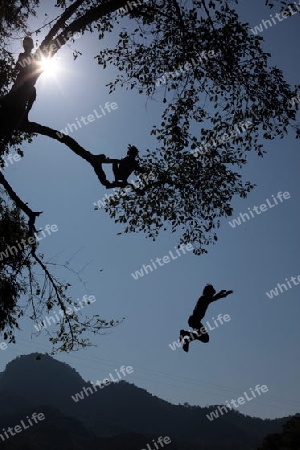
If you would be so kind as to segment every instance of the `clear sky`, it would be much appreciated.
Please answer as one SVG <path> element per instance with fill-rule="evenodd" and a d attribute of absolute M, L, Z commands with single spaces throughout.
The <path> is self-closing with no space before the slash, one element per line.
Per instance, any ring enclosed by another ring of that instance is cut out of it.
<path fill-rule="evenodd" d="M 279 192 L 289 192 L 290 198 L 233 229 L 224 218 L 218 233 L 219 239 L 206 256 L 195 256 L 190 252 L 136 281 L 130 274 L 146 264 L 169 253 L 178 242 L 178 235 L 164 232 L 155 243 L 138 234 L 116 236 L 123 229 L 111 221 L 102 210 L 95 211 L 92 206 L 108 192 L 99 183 L 90 166 L 64 146 L 46 137 L 37 137 L 32 145 L 23 145 L 25 158 L 5 169 L 6 176 L 25 201 L 35 210 L 45 211 L 37 223 L 41 229 L 48 224 L 56 224 L 59 231 L 41 241 L 40 250 L 62 264 L 79 250 L 72 262 L 75 269 L 79 270 L 89 263 L 80 276 L 87 282 L 86 287 L 75 278 L 62 270 L 58 273 L 73 282 L 72 292 L 76 300 L 86 294 L 96 296 L 96 303 L 84 309 L 87 315 L 98 314 L 108 319 L 126 318 L 124 323 L 104 336 L 91 337 L 96 347 L 56 357 L 75 368 L 85 380 L 99 381 L 122 365 L 131 365 L 134 370 L 127 380 L 172 403 L 187 403 L 203 406 L 223 403 L 239 397 L 258 384 L 268 386 L 268 392 L 238 408 L 241 413 L 264 418 L 282 417 L 300 411 L 299 319 L 300 309 L 300 284 L 271 299 L 265 294 L 287 279 L 300 275 L 299 257 L 299 143 L 292 132 L 285 139 L 265 142 L 268 154 L 262 159 L 253 154 L 243 172 L 243 177 L 258 184 L 246 200 L 236 198 L 233 203 L 235 211 L 231 219 L 269 200 Z M 103 153 L 112 157 L 123 157 L 130 142 L 138 147 L 142 156 L 146 149 L 155 146 L 155 139 L 149 134 L 153 124 L 158 123 L 162 105 L 134 92 L 121 89 L 110 95 L 106 86 L 113 76 L 113 69 L 102 70 L 92 58 L 105 44 L 95 36 L 85 35 L 74 44 L 84 54 L 73 63 L 71 47 L 66 47 L 58 53 L 61 70 L 55 79 L 42 75 L 37 84 L 37 100 L 31 112 L 30 119 L 60 130 L 80 117 L 89 115 L 109 101 L 117 103 L 118 109 L 71 134 L 83 147 L 96 154 Z M 211 331 L 209 344 L 192 343 L 188 355 L 180 349 L 172 351 L 168 345 L 178 339 L 179 330 L 187 327 L 187 320 L 206 283 L 213 283 L 216 289 L 234 289 L 234 294 L 210 306 L 205 319 L 213 325 L 212 316 L 230 314 L 231 320 Z M 287 80 L 293 84 L 299 83 L 299 13 L 263 31 L 265 50 L 271 52 L 273 64 L 283 69 Z M 51 348 L 44 333 L 39 339 L 33 337 L 33 325 L 25 319 L 18 334 L 18 343 L 0 351 L 1 369 L 16 356 L 37 351 L 46 352 Z M 270 12 L 260 0 L 242 1 L 238 7 L 243 21 L 255 26 L 280 10 L 276 6 Z M 42 13 L 31 29 L 42 23 Z M 16 48 L 16 54 L 21 51 L 21 41 Z"/>

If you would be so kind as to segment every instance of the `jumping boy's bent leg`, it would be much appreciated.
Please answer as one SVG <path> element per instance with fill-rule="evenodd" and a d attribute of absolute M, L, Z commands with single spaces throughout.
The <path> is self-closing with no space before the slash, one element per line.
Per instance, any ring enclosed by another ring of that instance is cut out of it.
<path fill-rule="evenodd" d="M 199 340 L 204 343 L 208 343 L 209 341 L 209 336 L 206 329 L 205 328 L 201 322 L 200 321 L 199 327 L 196 331 L 196 333 L 192 333 L 197 335 L 197 337 L 195 339 Z"/>
<path fill-rule="evenodd" d="M 188 322 L 189 326 L 195 330 L 195 332 L 191 332 L 190 335 L 190 340 L 199 340 L 204 343 L 208 343 L 209 341 L 209 336 L 204 326 L 199 319 L 192 315 L 192 316 L 189 317 Z"/>

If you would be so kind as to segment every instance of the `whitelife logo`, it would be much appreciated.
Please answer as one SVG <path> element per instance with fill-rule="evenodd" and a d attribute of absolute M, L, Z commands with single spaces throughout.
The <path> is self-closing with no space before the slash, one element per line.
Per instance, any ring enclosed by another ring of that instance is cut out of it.
<path fill-rule="evenodd" d="M 294 97 L 289 100 L 292 105 L 294 106 L 299 103 L 300 103 L 300 91 L 297 96 Z"/>
<path fill-rule="evenodd" d="M 228 314 L 222 315 L 224 314 L 219 314 L 217 318 L 212 317 L 213 322 L 214 320 L 215 327 L 211 327 L 209 321 L 205 322 L 204 326 L 200 328 L 200 334 L 205 333 L 207 331 L 205 327 L 206 326 L 210 331 L 215 329 L 219 327 L 217 320 L 219 321 L 222 326 L 223 322 L 222 319 L 226 322 L 230 321 L 231 319 L 230 315 Z M 178 341 L 174 341 L 171 345 L 170 343 L 169 346 L 175 352 L 176 348 L 180 348 L 183 346 L 179 338 Z M 183 340 L 188 339 L 189 339 L 193 336 L 192 332 L 193 333 L 199 334 L 197 332 L 193 331 L 191 331 L 190 337 L 186 336 L 185 336 Z"/>
<path fill-rule="evenodd" d="M 237 136 L 241 136 L 243 133 L 247 133 L 253 126 L 253 122 L 249 121 L 242 122 L 235 124 L 233 129 L 228 133 L 224 133 L 220 136 L 215 136 L 217 137 L 211 139 L 205 143 L 200 143 L 201 148 L 197 147 L 195 150 L 191 150 L 191 154 L 195 157 L 202 155 L 210 157 L 209 153 L 212 148 L 216 148 L 221 143 L 226 143 L 230 141 L 230 140 L 234 140 Z"/>
<path fill-rule="evenodd" d="M 85 294 L 82 299 L 82 300 L 85 304 L 86 305 L 82 305 L 82 301 L 79 301 L 80 308 L 75 307 L 79 305 L 77 304 L 72 303 L 73 309 L 70 307 L 66 308 L 64 312 L 61 308 L 59 311 L 59 313 L 63 319 L 66 315 L 64 314 L 71 315 L 75 312 L 79 311 L 84 308 L 84 306 L 89 306 L 90 305 L 96 301 L 96 297 L 92 295 L 88 297 Z M 55 311 L 54 311 L 52 315 L 50 316 L 46 316 L 44 320 L 36 325 L 34 325 L 34 328 L 39 332 L 43 329 L 47 329 L 47 323 L 49 327 L 51 325 L 51 321 L 52 319 L 52 324 L 55 324 L 61 322 L 61 319 Z"/>
<path fill-rule="evenodd" d="M 29 237 L 26 242 L 26 240 L 22 238 L 21 242 L 16 241 L 13 246 L 7 246 L 5 250 L 5 251 L 0 252 L 0 262 L 4 259 L 9 257 L 9 253 L 12 256 L 16 255 L 19 251 L 22 251 L 29 246 L 32 245 L 36 244 L 36 241 L 40 241 L 47 236 L 44 231 L 47 231 L 49 237 L 52 233 L 58 232 L 58 228 L 56 224 L 51 225 L 47 224 L 44 230 L 40 230 L 33 235 L 36 237 Z M 38 233 L 41 233 L 43 237 L 39 236 L 38 237 Z"/>
<path fill-rule="evenodd" d="M 71 397 L 76 403 L 80 400 L 84 399 L 85 395 L 89 397 L 89 393 L 92 394 L 97 391 L 97 386 L 101 389 L 111 384 L 111 380 L 113 382 L 118 382 L 122 377 L 116 368 L 115 371 L 119 379 L 114 379 L 113 375 L 110 372 L 109 375 L 110 379 L 108 378 L 103 379 L 101 383 L 98 379 L 94 385 L 92 382 L 92 387 L 83 387 L 83 391 L 79 392 L 81 393 L 76 393 L 75 396 L 71 396 Z M 119 369 L 123 376 L 126 377 L 126 373 L 130 375 L 133 371 L 133 370 L 132 366 L 129 366 L 125 367 L 124 365 Z"/>
<path fill-rule="evenodd" d="M 31 419 L 27 416 L 26 418 L 28 422 L 29 426 L 26 426 L 26 425 L 22 419 L 21 421 L 21 425 L 17 425 L 13 427 L 15 428 L 10 427 L 6 430 L 3 428 L 3 434 L 2 434 L 0 434 L 0 438 L 2 439 L 2 443 L 3 442 L 11 437 L 10 436 L 15 436 L 15 433 L 19 433 L 26 429 L 28 429 L 31 425 L 31 427 L 34 425 L 31 420 L 32 419 L 37 425 L 38 421 L 41 421 L 45 419 L 45 417 L 43 413 L 39 413 L 37 414 L 36 412 L 32 414 Z M 4 434 L 5 435 L 6 439 L 5 439 L 3 435 Z M 10 435 L 9 437 L 8 432 Z"/>
<path fill-rule="evenodd" d="M 151 441 L 153 441 L 155 448 L 156 449 L 152 449 L 150 445 L 148 443 L 147 445 L 147 449 L 140 449 L 143 450 L 160 450 L 158 449 L 164 447 L 164 444 L 168 444 L 171 443 L 171 440 L 169 436 L 165 436 L 164 439 L 161 435 L 157 440 L 157 442 L 156 443 L 154 439 Z M 160 447 L 157 445 L 159 442 L 160 446 Z"/>
<path fill-rule="evenodd" d="M 218 406 L 218 409 L 217 409 L 213 411 L 208 415 L 205 416 L 211 421 L 219 417 L 219 411 L 222 415 L 232 409 L 228 401 L 224 402 L 227 404 L 228 409 L 224 406 Z M 236 408 L 237 408 L 241 405 L 245 404 L 245 400 L 250 401 L 257 397 L 256 396 L 253 391 L 251 387 L 250 390 L 253 396 L 249 398 L 246 392 L 244 392 L 245 398 L 242 396 L 235 400 L 232 399 L 230 402 Z M 254 389 L 260 397 L 261 393 L 265 393 L 268 391 L 268 387 L 265 385 L 259 386 L 261 385 L 257 385 Z M 236 402 L 238 402 L 237 406 Z"/>
<path fill-rule="evenodd" d="M 267 29 L 278 23 L 275 19 L 271 13 L 270 15 L 272 22 L 269 20 L 262 20 L 261 24 L 250 29 L 253 33 L 254 35 L 258 35 L 259 32 L 262 33 L 265 27 L 265 29 Z M 288 6 L 288 10 L 284 10 L 281 14 L 281 18 L 279 13 L 275 14 L 276 19 L 280 22 L 300 12 L 300 10 L 298 7 L 300 5 L 300 0 L 297 7 L 296 3 L 297 2 L 294 2 L 296 11 L 292 8 L 292 4 Z M 273 25 L 272 24 L 273 21 Z"/>
<path fill-rule="evenodd" d="M 16 162 L 20 161 L 22 159 L 20 155 L 16 153 L 14 154 L 9 153 L 6 158 L 3 155 L 4 168 L 5 168 L 9 166 L 8 161 L 9 161 L 11 165 L 13 165 L 15 161 Z M 0 171 L 2 171 L 4 169 L 1 167 L 0 166 Z"/>
<path fill-rule="evenodd" d="M 100 105 L 99 106 L 102 113 L 103 114 L 99 114 L 95 108 L 93 111 L 94 114 L 90 114 L 87 116 L 81 116 L 80 120 L 76 117 L 75 119 L 77 123 L 77 125 L 74 123 L 68 123 L 66 128 L 65 129 L 61 129 L 60 132 L 56 132 L 57 136 L 61 139 L 65 136 L 69 135 L 69 131 L 71 133 L 78 130 L 78 128 L 82 128 L 80 121 L 84 124 L 82 125 L 87 125 L 90 123 L 94 122 L 95 120 L 104 117 L 101 115 L 106 115 L 104 108 L 106 109 L 108 113 L 118 108 L 118 106 L 116 102 L 106 102 L 104 106 Z"/>
<path fill-rule="evenodd" d="M 153 265 L 154 269 L 158 269 L 155 263 L 151 258 L 152 264 L 152 266 L 151 265 L 144 265 L 141 269 L 136 271 L 136 272 L 131 274 L 134 279 L 136 280 L 140 277 L 144 277 L 144 272 L 145 270 L 145 274 L 149 274 L 148 270 L 149 268 L 152 273 L 153 271 Z M 189 244 L 185 245 L 181 244 L 178 250 L 176 247 L 174 247 L 178 256 L 174 256 L 171 250 L 169 252 L 170 257 L 171 256 L 172 260 L 174 260 L 181 256 L 182 256 L 179 251 L 180 249 L 184 255 L 185 254 L 185 250 L 189 251 L 193 250 L 193 245 L 189 243 Z M 156 262 L 161 266 L 167 264 L 171 261 L 169 255 L 168 257 L 167 255 L 162 258 L 156 258 Z M 160 261 L 162 260 L 163 262 Z"/>
<path fill-rule="evenodd" d="M 128 194 L 132 189 L 131 187 L 127 187 L 122 189 L 118 188 L 119 189 L 114 189 L 112 194 L 105 194 L 105 197 L 104 197 L 96 203 L 97 202 L 93 202 L 94 210 L 99 210 L 102 206 L 103 208 L 109 204 L 110 199 L 114 199 L 115 200 L 123 196 Z M 155 174 L 151 172 L 147 174 L 143 174 L 134 180 L 129 181 L 129 184 L 133 184 L 136 188 L 141 189 L 142 189 L 154 180 L 156 179 Z"/>
<path fill-rule="evenodd" d="M 267 204 L 268 205 L 270 209 L 274 207 L 279 204 L 273 194 L 272 196 L 274 203 L 274 204 L 270 203 L 268 198 L 266 201 L 267 205 L 262 203 L 259 207 L 255 206 L 253 207 L 253 211 L 258 215 L 268 210 Z M 228 222 L 232 228 L 234 228 L 242 223 L 241 218 L 244 223 L 246 221 L 245 216 L 249 221 L 250 219 L 249 214 L 245 213 L 244 214 L 240 213 L 238 218 Z M 289 192 L 286 192 L 282 193 L 281 191 L 277 193 L 277 197 L 280 201 L 282 203 L 284 198 L 286 200 L 290 198 L 290 196 Z M 252 209 L 248 208 L 250 214 L 253 219 L 255 216 L 251 210 Z"/>
<path fill-rule="evenodd" d="M 130 11 L 131 11 L 138 7 L 136 6 L 141 6 L 148 3 L 147 2 L 150 0 L 137 0 L 133 1 L 128 1 L 124 7 L 122 7 L 116 10 L 116 12 L 117 14 L 122 16 L 126 14 Z"/>
<path fill-rule="evenodd" d="M 203 62 L 203 59 L 207 60 L 216 56 L 214 52 L 214 50 L 209 50 L 208 52 L 205 50 L 199 55 L 197 59 L 192 59 L 188 62 L 187 62 L 183 65 L 179 65 L 174 71 L 170 72 L 166 72 L 160 77 L 156 80 L 156 87 L 160 86 L 161 84 L 165 85 L 166 83 L 170 78 L 175 79 L 181 74 L 183 74 L 189 71 L 193 68 L 195 68 L 199 66 L 199 64 Z M 206 54 L 207 52 L 208 56 Z"/>
<path fill-rule="evenodd" d="M 0 344 L 0 348 L 1 350 L 5 350 L 9 347 L 8 346 L 5 342 L 1 342 Z"/>
<path fill-rule="evenodd" d="M 267 292 L 266 295 L 271 299 L 275 296 L 280 295 L 278 294 L 284 292 L 282 288 L 282 286 L 284 287 L 287 292 L 288 289 L 285 283 L 282 284 L 278 283 L 277 286 L 279 286 L 273 289 L 275 290 L 270 290 L 270 292 Z M 298 275 L 297 279 L 299 283 L 296 283 L 296 277 L 291 277 L 290 279 L 294 284 L 296 287 L 300 282 L 300 275 Z M 292 287 L 287 277 L 286 279 L 285 279 L 290 289 L 292 289 Z M 278 292 L 278 288 L 280 289 L 280 292 Z"/>

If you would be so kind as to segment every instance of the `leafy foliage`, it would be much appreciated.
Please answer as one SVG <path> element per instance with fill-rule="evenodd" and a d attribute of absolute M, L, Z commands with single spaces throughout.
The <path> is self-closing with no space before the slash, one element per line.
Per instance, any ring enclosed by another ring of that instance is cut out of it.
<path fill-rule="evenodd" d="M 207 252 L 207 246 L 217 240 L 216 230 L 219 226 L 221 218 L 232 215 L 232 200 L 235 196 L 246 197 L 254 186 L 250 181 L 243 180 L 240 171 L 246 163 L 250 150 L 263 157 L 263 140 L 285 137 L 292 126 L 296 131 L 296 138 L 300 136 L 296 120 L 298 104 L 294 105 L 289 100 L 294 97 L 299 86 L 292 87 L 288 85 L 281 70 L 270 65 L 270 55 L 262 49 L 262 37 L 250 35 L 248 24 L 241 22 L 232 6 L 239 1 L 180 0 L 139 2 L 127 11 L 127 29 L 122 28 L 122 17 L 117 9 L 128 6 L 126 0 L 99 1 L 95 0 L 57 0 L 51 4 L 63 10 L 59 15 L 35 31 L 36 36 L 48 29 L 39 47 L 49 47 L 55 39 L 72 40 L 72 33 L 94 33 L 101 40 L 109 33 L 116 31 L 117 41 L 112 47 L 100 50 L 96 58 L 103 69 L 112 64 L 118 69 L 118 75 L 108 86 L 111 93 L 118 87 L 133 89 L 161 103 L 164 108 L 160 123 L 153 126 L 151 133 L 157 140 L 157 148 L 147 151 L 141 162 L 152 176 L 141 180 L 145 187 L 145 195 L 137 190 L 120 190 L 121 195 L 111 198 L 106 210 L 115 221 L 126 225 L 124 232 L 145 232 L 148 237 L 155 239 L 161 231 L 169 229 L 173 232 L 181 230 L 180 243 L 193 243 L 196 255 Z M 59 280 L 53 275 L 34 244 L 14 255 L 8 255 L 0 264 L 0 331 L 5 330 L 5 336 L 14 341 L 13 328 L 18 327 L 17 319 L 29 308 L 29 317 L 38 322 L 57 305 L 64 312 L 73 299 L 67 294 L 70 284 Z M 2 0 L 0 9 L 0 95 L 7 94 L 15 76 L 14 61 L 8 45 L 17 33 L 25 33 L 28 19 L 36 14 L 39 0 Z M 3 232 L 0 243 L 2 252 L 16 240 L 31 236 L 35 230 L 35 220 L 40 213 L 33 212 L 19 197 L 1 174 L 0 181 L 12 203 L 0 202 L 0 227 Z M 97 333 L 118 323 L 106 321 L 98 317 L 81 322 L 75 314 L 66 316 L 50 339 L 55 348 L 66 352 L 89 344 L 83 333 Z M 33 140 L 36 132 L 58 140 L 91 164 L 97 175 L 95 158 L 70 137 L 58 138 L 56 130 L 28 121 L 22 128 L 13 132 L 8 142 L 0 142 L 0 166 L 4 166 L 4 155 L 13 147 L 22 154 L 21 146 L 25 139 Z M 26 304 L 22 309 L 19 303 L 23 292 L 27 295 Z M 276 3 L 283 8 L 289 3 L 282 0 Z M 273 2 L 266 0 L 266 6 L 273 7 Z M 236 128 L 243 129 L 243 133 L 236 133 Z M 75 48 L 74 58 L 80 53 Z"/>
<path fill-rule="evenodd" d="M 182 228 L 180 243 L 194 243 L 198 254 L 206 252 L 205 247 L 217 239 L 214 229 L 219 227 L 221 217 L 232 215 L 231 201 L 234 196 L 246 197 L 254 185 L 250 182 L 243 182 L 239 170 L 247 161 L 247 153 L 255 150 L 260 157 L 264 153 L 261 136 L 265 139 L 283 138 L 291 125 L 295 125 L 297 107 L 290 104 L 289 99 L 295 95 L 296 89 L 292 89 L 284 79 L 282 71 L 276 67 L 270 67 L 269 60 L 270 55 L 262 50 L 260 36 L 251 36 L 247 23 L 241 23 L 237 14 L 226 1 L 220 0 L 206 4 L 205 0 L 194 0 L 191 7 L 185 6 L 176 1 L 166 2 L 158 7 L 159 1 L 147 2 L 147 6 L 133 9 L 128 15 L 137 25 L 133 31 L 121 31 L 116 47 L 101 50 L 98 55 L 98 63 L 104 67 L 113 63 L 119 70 L 116 79 L 108 84 L 111 92 L 119 86 L 137 90 L 166 104 L 159 127 L 154 126 L 151 133 L 156 136 L 159 147 L 147 153 L 143 161 L 157 176 L 156 182 L 148 186 L 144 199 L 134 193 L 117 197 L 119 201 L 112 200 L 106 210 L 117 222 L 126 223 L 125 233 L 143 231 L 150 237 L 155 239 L 161 230 L 171 228 L 173 232 Z M 245 134 L 229 138 L 233 130 L 247 122 L 251 127 Z M 156 81 L 161 77 L 165 80 L 164 86 Z M 211 141 L 218 142 L 212 146 Z"/>
<path fill-rule="evenodd" d="M 282 433 L 278 433 L 269 435 L 264 439 L 263 444 L 258 450 L 298 450 L 300 443 L 300 415 L 297 415 L 287 422 L 283 427 Z"/>
<path fill-rule="evenodd" d="M 26 314 L 35 322 L 39 322 L 57 306 L 65 313 L 71 304 L 75 310 L 70 314 L 65 314 L 63 319 L 58 325 L 47 331 L 49 339 L 53 346 L 52 354 L 58 351 L 67 352 L 91 345 L 90 340 L 85 337 L 87 332 L 98 334 L 103 330 L 116 326 L 120 321 L 102 319 L 99 315 L 95 315 L 91 318 L 78 316 L 75 311 L 80 309 L 78 304 L 67 292 L 72 285 L 61 281 L 49 271 L 49 267 L 57 266 L 53 262 L 49 263 L 44 261 L 44 255 L 37 253 L 38 245 L 34 238 L 34 244 L 28 245 L 28 238 L 33 237 L 35 230 L 35 219 L 40 213 L 34 212 L 20 199 L 1 173 L 0 182 L 4 188 L 0 193 L 0 323 L 0 331 L 4 332 L 4 338 L 10 342 L 15 342 L 15 329 L 19 328 L 19 318 Z M 16 33 L 26 34 L 28 18 L 35 15 L 40 0 L 15 0 L 13 1 L 2 1 L 0 7 L 0 95 L 6 95 L 16 75 L 14 58 L 11 52 L 7 50 L 7 45 L 10 39 L 16 39 Z M 24 156 L 20 147 L 24 141 L 32 142 L 34 135 L 23 130 L 15 130 L 7 142 L 0 142 L 0 165 L 3 170 L 5 166 L 5 156 L 14 148 L 17 153 Z M 75 14 L 78 18 L 84 13 L 87 6 L 84 1 L 77 0 Z M 58 1 L 56 6 L 66 8 L 66 1 Z M 49 22 L 50 26 L 65 14 L 65 11 L 55 19 Z M 71 271 L 68 261 L 62 266 Z M 6 199 L 6 193 L 11 198 L 12 205 Z M 21 305 L 22 295 L 26 298 L 25 304 Z M 87 2 L 91 6 L 95 6 L 98 2 Z M 45 24 L 35 32 L 40 33 Z M 27 214 L 29 221 L 25 223 Z M 19 244 L 23 239 L 24 245 Z M 63 26 L 67 25 L 62 20 Z"/>
<path fill-rule="evenodd" d="M 21 276 L 23 269 L 28 266 L 28 250 L 25 248 L 18 249 L 17 253 L 9 252 L 8 248 L 15 246 L 17 242 L 28 237 L 28 231 L 24 219 L 21 215 L 19 209 L 15 208 L 11 208 L 5 203 L 3 198 L 0 198 L 0 277 L 0 332 L 7 328 L 6 339 L 10 336 L 10 341 L 15 341 L 11 330 L 15 327 L 18 327 L 17 320 L 22 314 L 21 308 L 17 305 L 20 295 L 25 292 L 25 286 Z"/>

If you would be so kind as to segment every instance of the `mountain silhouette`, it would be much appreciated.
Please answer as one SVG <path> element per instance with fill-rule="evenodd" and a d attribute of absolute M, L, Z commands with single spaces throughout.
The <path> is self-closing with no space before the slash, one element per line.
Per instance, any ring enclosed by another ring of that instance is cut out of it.
<path fill-rule="evenodd" d="M 147 444 L 155 450 L 152 440 L 161 437 L 169 436 L 172 443 L 164 446 L 168 450 L 176 449 L 205 450 L 255 450 L 268 434 L 281 432 L 282 426 L 289 418 L 265 420 L 244 415 L 232 410 L 215 420 L 209 421 L 207 416 L 217 405 L 203 408 L 191 406 L 174 405 L 151 394 L 147 391 L 125 381 L 113 383 L 103 389 L 93 393 L 76 402 L 70 397 L 82 391 L 83 387 L 93 387 L 90 383 L 84 381 L 78 372 L 65 363 L 60 362 L 49 356 L 36 353 L 18 357 L 9 363 L 4 371 L 0 375 L 0 430 L 17 424 L 32 412 L 42 412 L 47 419 L 27 430 L 0 443 L 3 448 L 12 449 L 22 449 L 22 444 L 33 450 L 40 448 L 47 449 L 110 449 L 114 450 L 128 448 L 135 450 L 148 449 Z M 56 439 L 61 435 L 61 440 Z"/>

